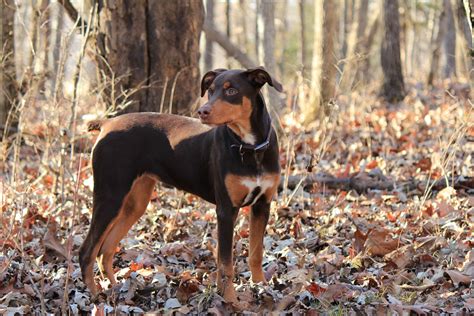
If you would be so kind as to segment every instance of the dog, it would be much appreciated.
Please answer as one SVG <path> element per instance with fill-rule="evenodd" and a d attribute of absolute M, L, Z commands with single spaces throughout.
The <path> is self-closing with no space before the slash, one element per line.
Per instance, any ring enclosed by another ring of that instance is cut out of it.
<path fill-rule="evenodd" d="M 200 120 L 182 116 L 153 113 L 137 113 L 125 114 L 114 118 L 94 121 L 89 124 L 89 130 L 101 130 L 92 151 L 92 163 L 94 183 L 92 216 L 89 231 L 79 251 L 79 261 L 84 282 L 93 295 L 97 294 L 93 270 L 95 260 L 112 285 L 116 284 L 113 268 L 113 258 L 117 245 L 146 210 L 157 180 L 198 196 L 216 205 L 218 238 L 217 261 L 217 288 L 227 302 L 236 302 L 236 296 L 233 284 L 233 233 L 235 223 L 240 207 L 250 206 L 250 241 L 248 262 L 254 282 L 266 282 L 262 267 L 263 239 L 269 217 L 270 203 L 277 190 L 280 178 L 279 149 L 276 135 L 261 92 L 262 85 L 268 84 L 282 93 L 282 86 L 262 67 L 244 70 L 215 69 L 204 74 L 201 83 L 201 98 L 208 92 L 208 101 L 197 110 Z"/>

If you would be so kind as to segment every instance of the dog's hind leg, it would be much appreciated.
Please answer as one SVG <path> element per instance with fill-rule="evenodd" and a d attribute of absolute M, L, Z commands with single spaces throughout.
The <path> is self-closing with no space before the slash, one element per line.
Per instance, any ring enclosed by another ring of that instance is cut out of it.
<path fill-rule="evenodd" d="M 122 196 L 103 198 L 105 197 L 94 196 L 93 207 L 93 212 L 90 227 L 87 235 L 79 251 L 79 261 L 84 282 L 94 296 L 97 292 L 93 271 L 94 263 L 105 238 L 110 230 L 112 229 L 114 220 L 120 208 L 124 194 Z"/>
<path fill-rule="evenodd" d="M 113 258 L 117 246 L 120 241 L 127 233 L 133 225 L 144 213 L 150 200 L 156 181 L 155 179 L 146 175 L 144 175 L 137 178 L 134 182 L 131 189 L 124 198 L 119 213 L 110 230 L 107 230 L 104 240 L 98 254 L 100 258 L 99 263 L 100 268 L 113 285 L 116 283 L 113 268 Z"/>

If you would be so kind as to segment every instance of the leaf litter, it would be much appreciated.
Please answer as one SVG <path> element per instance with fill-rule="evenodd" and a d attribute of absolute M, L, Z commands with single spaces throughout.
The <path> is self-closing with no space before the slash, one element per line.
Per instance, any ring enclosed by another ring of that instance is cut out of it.
<path fill-rule="evenodd" d="M 340 109 L 325 120 L 307 125 L 301 123 L 297 113 L 291 113 L 281 119 L 287 136 L 280 137 L 282 173 L 282 184 L 272 212 L 264 242 L 265 252 L 263 264 L 267 283 L 252 284 L 248 264 L 248 209 L 242 209 L 235 228 L 235 283 L 239 299 L 237 304 L 226 303 L 216 290 L 216 217 L 212 206 L 192 196 L 158 184 L 147 212 L 122 241 L 116 251 L 114 264 L 118 285 L 114 287 L 96 271 L 96 278 L 105 292 L 93 298 L 83 284 L 77 258 L 77 252 L 87 231 L 90 217 L 92 179 L 88 154 L 79 152 L 71 163 L 79 175 L 66 175 L 62 197 L 58 197 L 56 182 L 61 180 L 33 154 L 46 144 L 38 142 L 34 151 L 31 139 L 23 144 L 21 166 L 23 182 L 15 188 L 4 182 L 1 188 L 0 273 L 0 313 L 7 315 L 45 313 L 141 314 L 145 313 L 210 314 L 247 313 L 369 314 L 395 312 L 401 314 L 465 314 L 474 313 L 474 234 L 474 189 L 471 185 L 474 171 L 472 108 L 465 99 L 449 96 L 440 88 L 428 92 L 411 86 L 411 92 L 402 104 L 387 107 L 371 95 L 340 96 L 336 103 Z"/>

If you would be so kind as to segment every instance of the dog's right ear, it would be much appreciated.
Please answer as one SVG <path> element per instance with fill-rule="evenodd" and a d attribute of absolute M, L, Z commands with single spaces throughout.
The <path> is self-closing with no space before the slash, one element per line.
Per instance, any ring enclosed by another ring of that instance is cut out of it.
<path fill-rule="evenodd" d="M 227 69 L 219 68 L 214 70 L 213 70 L 206 73 L 203 77 L 201 83 L 201 96 L 202 98 L 205 94 L 205 93 L 209 88 L 212 83 L 219 74 L 223 72 L 227 71 Z"/>

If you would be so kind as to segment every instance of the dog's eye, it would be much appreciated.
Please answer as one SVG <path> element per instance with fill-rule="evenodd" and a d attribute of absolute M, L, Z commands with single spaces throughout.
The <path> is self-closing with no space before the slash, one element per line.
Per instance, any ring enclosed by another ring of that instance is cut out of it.
<path fill-rule="evenodd" d="M 208 96 L 211 96 L 214 92 L 214 90 L 210 88 L 208 90 Z"/>
<path fill-rule="evenodd" d="M 232 96 L 237 94 L 238 92 L 238 90 L 234 88 L 229 88 L 225 90 L 225 94 L 228 96 Z"/>

